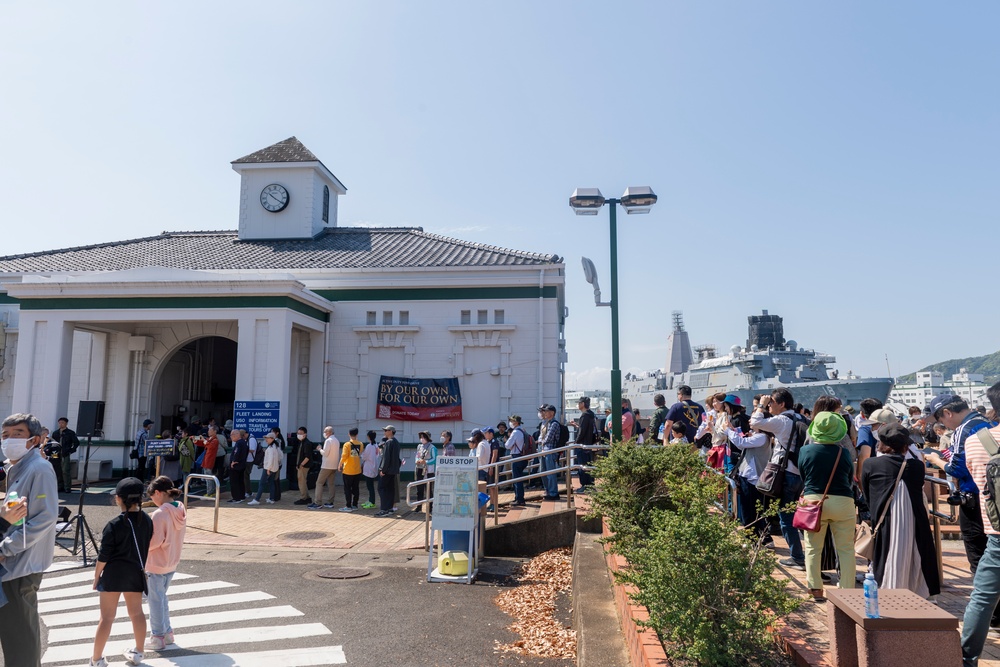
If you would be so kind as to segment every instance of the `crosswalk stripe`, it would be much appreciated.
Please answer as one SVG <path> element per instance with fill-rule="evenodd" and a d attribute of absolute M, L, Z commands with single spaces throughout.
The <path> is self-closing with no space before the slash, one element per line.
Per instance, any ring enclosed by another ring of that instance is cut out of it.
<path fill-rule="evenodd" d="M 289 605 L 255 608 L 248 612 L 243 609 L 184 615 L 179 616 L 171 614 L 171 626 L 175 631 L 184 628 L 196 628 L 232 622 L 246 622 L 249 618 L 255 621 L 268 618 L 283 618 L 301 616 L 305 614 Z M 48 639 L 49 645 L 72 641 L 94 638 L 96 630 L 94 624 L 76 627 L 58 628 L 49 631 Z M 130 620 L 112 624 L 110 636 L 131 636 L 133 631 Z"/>
<path fill-rule="evenodd" d="M 171 613 L 191 609 L 229 605 L 258 601 L 275 599 L 273 595 L 260 591 L 247 592 L 208 596 L 175 600 L 171 599 L 169 605 Z M 67 625 L 98 622 L 100 615 L 99 609 L 84 609 L 71 612 L 45 615 L 41 617 L 45 625 L 50 628 Z M 127 608 L 122 604 L 117 609 L 116 618 L 127 618 Z M 143 607 L 144 613 L 149 613 L 148 605 L 144 603 Z"/>
<path fill-rule="evenodd" d="M 61 598 L 75 597 L 89 594 L 95 592 L 92 583 L 87 585 L 60 588 L 53 590 L 47 590 L 41 591 L 37 594 L 38 600 L 47 600 Z M 174 573 L 173 581 L 195 578 L 195 575 L 180 573 Z M 92 582 L 93 577 L 93 572 L 89 572 L 89 577 Z"/>
<path fill-rule="evenodd" d="M 99 595 L 87 596 L 89 597 L 49 601 L 38 604 L 38 613 L 42 614 L 65 610 L 99 606 Z M 184 584 L 170 588 L 169 595 L 179 595 L 187 593 L 218 589 L 223 588 L 236 587 L 236 584 L 217 581 Z"/>
<path fill-rule="evenodd" d="M 330 630 L 320 623 L 308 623 L 304 624 L 249 627 L 210 631 L 180 636 L 176 649 L 188 649 L 208 646 L 282 640 L 333 634 Z M 93 641 L 84 643 L 64 645 L 48 648 L 42 658 L 42 663 L 49 663 L 87 659 L 92 653 Z M 116 655 L 135 645 L 132 638 L 125 640 L 108 641 L 104 654 Z M 208 656 L 197 656 L 203 660 Z M 287 664 L 282 660 L 281 665 Z"/>
<path fill-rule="evenodd" d="M 50 578 L 44 577 L 39 589 L 46 589 L 69 584 L 92 580 L 94 571 L 89 568 L 82 572 Z"/>
<path fill-rule="evenodd" d="M 54 562 L 44 571 L 47 573 L 56 572 L 64 570 L 82 567 L 82 561 L 68 561 L 64 562 Z"/>
<path fill-rule="evenodd" d="M 275 650 L 245 653 L 191 655 L 166 658 L 145 659 L 142 664 L 145 667 L 273 667 L 278 664 L 284 667 L 305 667 L 325 665 L 339 665 L 347 663 L 342 646 L 325 646 L 321 647 L 289 650 Z M 111 667 L 123 667 L 125 663 L 111 663 Z"/>

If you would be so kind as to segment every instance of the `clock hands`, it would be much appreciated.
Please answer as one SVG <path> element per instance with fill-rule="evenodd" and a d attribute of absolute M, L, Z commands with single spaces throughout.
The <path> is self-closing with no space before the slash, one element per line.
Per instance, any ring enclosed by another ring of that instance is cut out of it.
<path fill-rule="evenodd" d="M 267 192 L 268 196 L 275 200 L 275 202 L 279 203 L 279 204 L 283 203 L 281 200 L 276 197 L 270 192 Z"/>

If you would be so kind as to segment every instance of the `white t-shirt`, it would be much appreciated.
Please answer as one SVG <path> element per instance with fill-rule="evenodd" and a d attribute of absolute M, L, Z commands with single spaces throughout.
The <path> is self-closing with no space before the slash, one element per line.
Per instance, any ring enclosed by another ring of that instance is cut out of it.
<path fill-rule="evenodd" d="M 491 450 L 489 442 L 483 439 L 477 446 L 475 451 L 479 462 L 479 467 L 483 468 L 489 465 L 491 457 Z"/>
<path fill-rule="evenodd" d="M 335 436 L 332 435 L 325 440 L 322 452 L 322 458 L 321 469 L 338 469 L 341 456 L 341 445 L 339 441 Z"/>

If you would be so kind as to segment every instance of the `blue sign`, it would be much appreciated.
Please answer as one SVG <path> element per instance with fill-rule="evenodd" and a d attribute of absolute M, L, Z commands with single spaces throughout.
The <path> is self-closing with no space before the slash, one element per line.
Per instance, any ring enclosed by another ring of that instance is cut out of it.
<path fill-rule="evenodd" d="M 233 428 L 247 431 L 252 435 L 260 439 L 273 428 L 279 426 L 280 416 L 280 401 L 275 401 L 234 401 Z"/>

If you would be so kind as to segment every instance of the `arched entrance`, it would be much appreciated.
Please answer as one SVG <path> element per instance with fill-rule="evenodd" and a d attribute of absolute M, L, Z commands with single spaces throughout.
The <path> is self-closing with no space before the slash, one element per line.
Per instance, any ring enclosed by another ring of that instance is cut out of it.
<path fill-rule="evenodd" d="M 232 417 L 233 404 L 235 397 L 237 358 L 237 343 L 231 339 L 219 336 L 209 336 L 192 340 L 177 350 L 163 362 L 157 373 L 158 377 L 153 384 L 152 416 L 158 430 L 174 429 L 182 423 L 190 423 L 196 416 L 203 423 L 213 416 L 220 425 Z"/>

